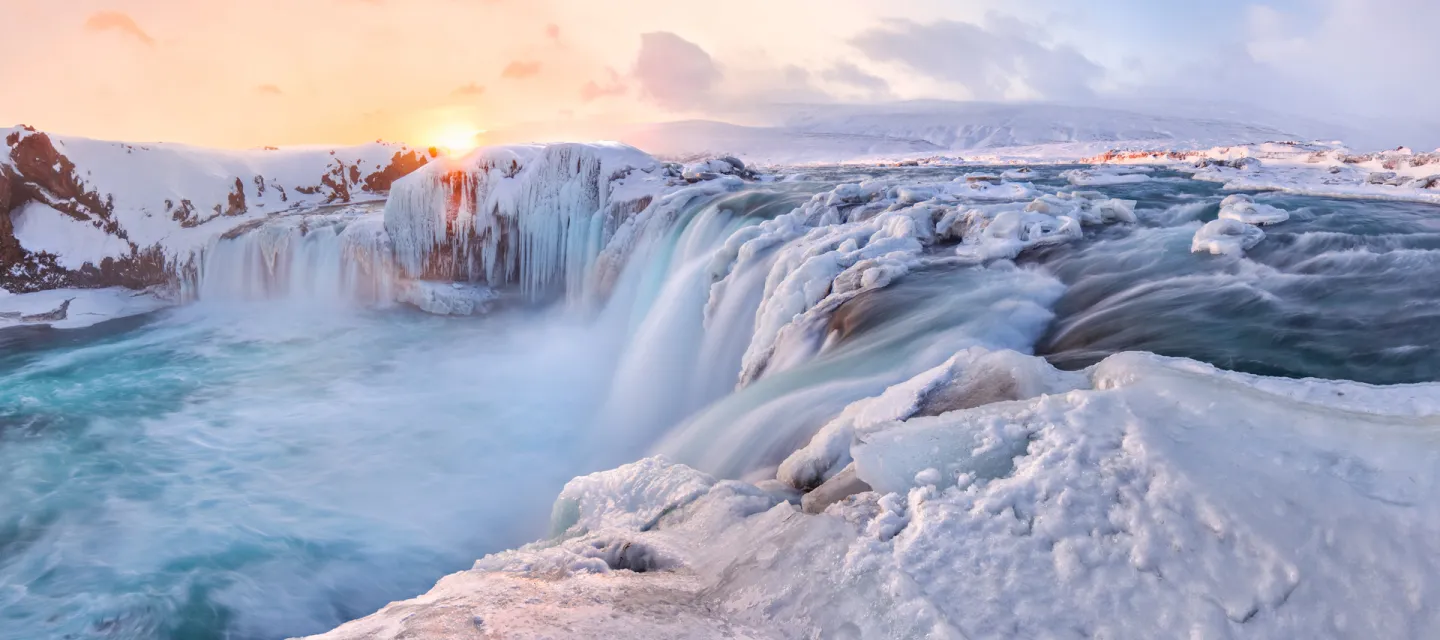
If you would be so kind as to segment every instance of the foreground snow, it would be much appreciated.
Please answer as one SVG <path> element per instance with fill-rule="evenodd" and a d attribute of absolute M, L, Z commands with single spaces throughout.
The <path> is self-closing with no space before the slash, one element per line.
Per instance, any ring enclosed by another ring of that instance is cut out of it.
<path fill-rule="evenodd" d="M 1344 382 L 1275 379 L 1225 372 L 1194 362 L 1141 354 L 1118 354 L 1079 374 L 1061 374 L 1027 356 L 970 353 L 897 395 L 932 402 L 1007 389 L 1014 399 L 923 417 L 873 422 L 846 443 L 862 490 L 812 516 L 799 511 L 797 493 L 780 483 L 719 481 L 680 465 L 650 459 L 573 481 L 557 500 L 554 539 L 481 559 L 473 570 L 447 577 L 431 593 L 338 628 L 322 638 L 469 637 L 491 632 L 510 637 L 1111 637 L 1430 637 L 1440 632 L 1437 604 L 1440 498 L 1436 498 L 1440 384 L 1382 387 Z"/>

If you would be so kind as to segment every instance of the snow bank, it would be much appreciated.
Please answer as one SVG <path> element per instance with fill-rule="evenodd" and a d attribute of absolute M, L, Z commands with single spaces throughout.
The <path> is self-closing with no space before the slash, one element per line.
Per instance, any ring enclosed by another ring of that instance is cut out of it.
<path fill-rule="evenodd" d="M 110 320 L 148 313 L 170 306 L 174 302 L 157 291 L 138 291 L 117 287 L 97 289 L 56 289 L 31 293 L 0 296 L 0 331 L 10 327 L 26 325 L 45 325 L 58 329 L 71 329 L 87 327 Z M 35 319 L 34 316 L 54 315 L 63 308 L 63 319 Z"/>

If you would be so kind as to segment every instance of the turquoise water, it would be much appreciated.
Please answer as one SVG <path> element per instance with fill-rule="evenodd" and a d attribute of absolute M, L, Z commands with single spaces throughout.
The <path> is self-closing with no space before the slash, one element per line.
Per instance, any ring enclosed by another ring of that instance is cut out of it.
<path fill-rule="evenodd" d="M 0 638 L 269 638 L 320 631 L 426 589 L 442 574 L 466 568 L 482 552 L 513 546 L 543 535 L 550 502 L 566 480 L 585 469 L 588 452 L 573 445 L 594 403 L 600 369 L 584 364 L 595 353 L 581 331 L 558 319 L 540 323 L 530 316 L 500 316 L 476 323 L 401 312 L 350 312 L 265 305 L 243 308 L 192 307 L 88 330 L 81 340 L 46 341 L 43 334 L 12 338 L 0 363 Z"/>

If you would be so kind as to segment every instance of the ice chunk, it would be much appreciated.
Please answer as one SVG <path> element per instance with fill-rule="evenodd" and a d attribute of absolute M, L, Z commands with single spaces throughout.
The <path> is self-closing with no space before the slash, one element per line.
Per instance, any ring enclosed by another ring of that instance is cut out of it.
<path fill-rule="evenodd" d="M 1198 229 L 1193 239 L 1191 251 L 1195 253 L 1206 252 L 1216 255 L 1241 255 L 1261 241 L 1265 234 L 1259 227 L 1228 218 L 1222 218 L 1209 222 Z"/>
<path fill-rule="evenodd" d="M 1264 225 L 1277 224 L 1288 220 L 1289 216 L 1288 212 L 1273 206 L 1261 203 L 1256 203 L 1251 196 L 1244 194 L 1233 194 L 1222 200 L 1219 217 L 1254 225 Z"/>

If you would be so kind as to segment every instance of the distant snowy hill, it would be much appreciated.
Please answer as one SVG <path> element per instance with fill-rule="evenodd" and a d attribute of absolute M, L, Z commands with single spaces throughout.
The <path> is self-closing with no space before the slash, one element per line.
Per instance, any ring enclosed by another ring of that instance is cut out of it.
<path fill-rule="evenodd" d="M 964 151 L 1061 143 L 1086 143 L 1153 142 L 1170 147 L 1207 147 L 1247 142 L 1293 139 L 1298 135 L 1262 125 L 1253 125 L 1221 119 L 1158 116 L 1114 109 L 1043 104 L 1007 104 L 922 101 L 878 106 L 838 106 L 796 108 L 786 115 L 784 127 L 796 132 L 843 134 L 923 141 L 951 151 Z"/>
<path fill-rule="evenodd" d="M 1250 124 L 1221 117 L 1165 116 L 1108 108 L 1037 104 L 1011 104 L 918 101 L 871 105 L 799 105 L 779 107 L 745 117 L 751 126 L 700 120 L 634 125 L 608 125 L 601 123 L 533 124 L 490 132 L 486 141 L 493 144 L 540 141 L 615 139 L 660 156 L 684 159 L 714 153 L 730 153 L 755 162 L 781 164 L 877 160 L 945 155 L 970 157 L 1074 160 L 1113 148 L 1198 149 L 1245 143 L 1309 139 L 1306 135 L 1261 124 Z"/>
<path fill-rule="evenodd" d="M 197 247 L 236 224 L 281 211 L 383 197 L 394 181 L 426 163 L 436 152 L 383 143 L 333 148 L 317 147 L 236 151 L 206 149 L 174 144 L 133 144 L 49 135 L 24 126 L 0 131 L 5 146 L 0 147 L 0 288 L 18 293 L 65 286 L 145 286 L 165 281 L 172 269 L 166 262 L 184 249 Z"/>

